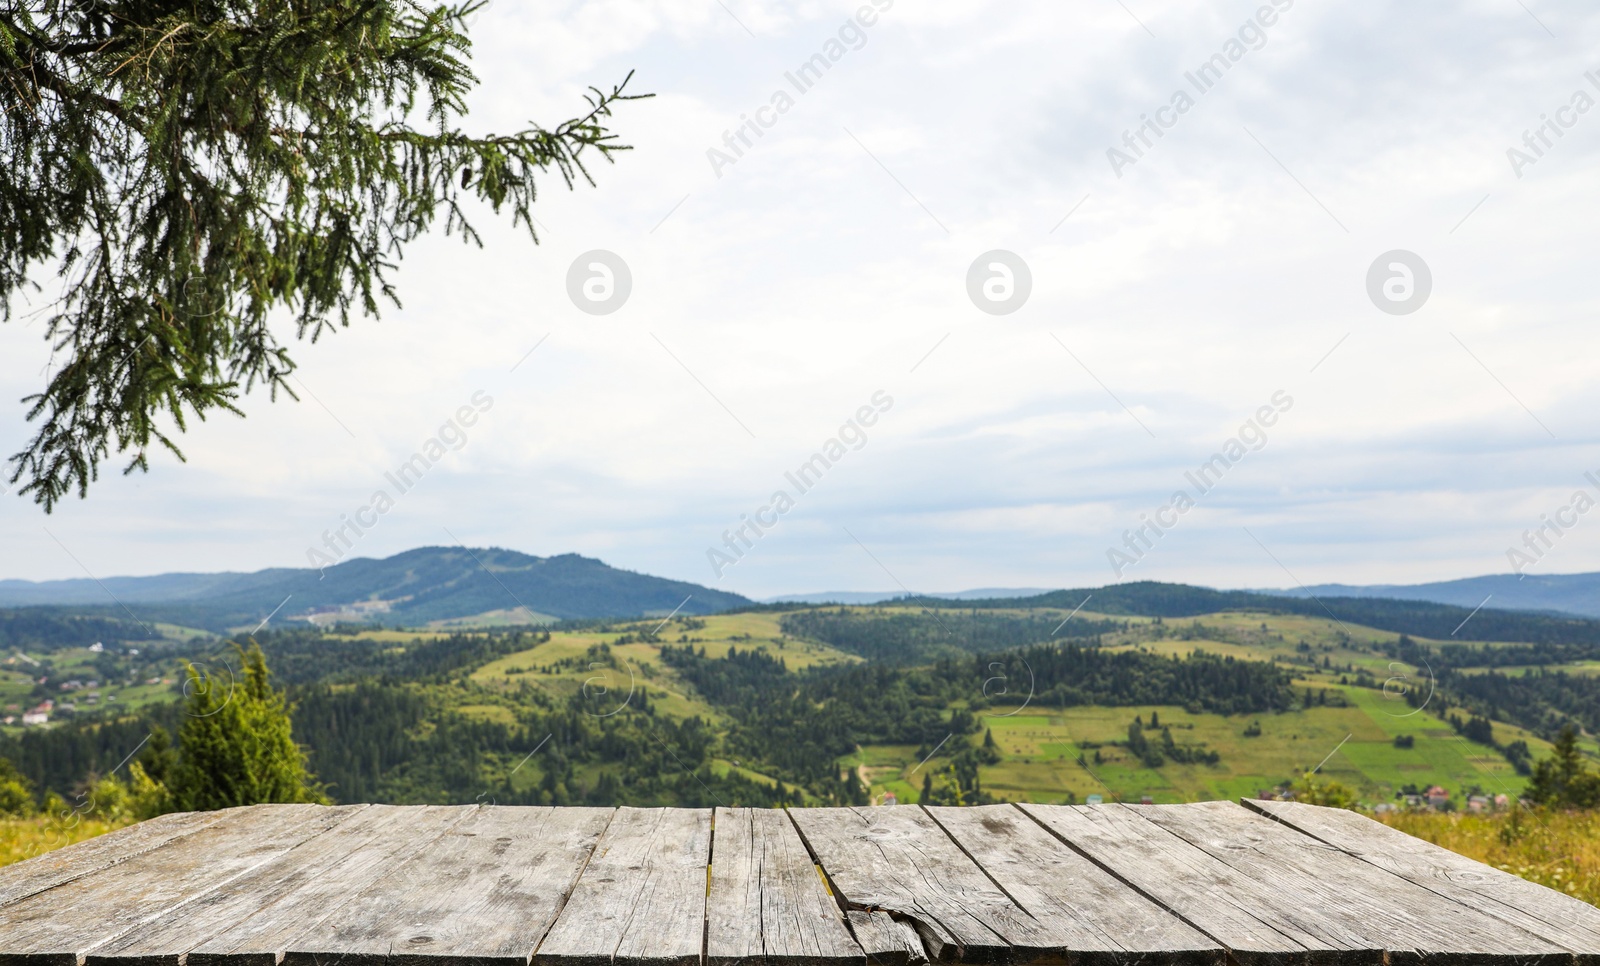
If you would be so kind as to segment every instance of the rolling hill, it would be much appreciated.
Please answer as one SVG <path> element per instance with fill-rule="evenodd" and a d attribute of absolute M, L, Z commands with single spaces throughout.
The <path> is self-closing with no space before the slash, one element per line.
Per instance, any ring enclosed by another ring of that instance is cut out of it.
<path fill-rule="evenodd" d="M 1600 572 L 1562 575 L 1488 575 L 1438 582 L 1407 585 L 1367 585 L 1321 584 L 1303 588 L 1263 591 L 1269 594 L 1297 597 L 1352 597 L 1418 600 L 1473 608 L 1485 602 L 1502 609 L 1553 612 L 1600 618 Z"/>
<path fill-rule="evenodd" d="M 964 591 L 907 595 L 904 590 L 874 592 L 850 591 L 831 591 L 783 595 L 764 599 L 763 603 L 848 604 L 873 604 L 909 597 L 914 600 L 924 597 L 948 600 L 974 600 L 1031 597 L 1050 592 L 1045 588 L 981 588 Z"/>
<path fill-rule="evenodd" d="M 701 615 L 749 605 L 746 597 L 697 585 L 614 568 L 597 559 L 572 554 L 538 557 L 500 548 L 422 547 L 383 559 L 357 558 L 320 570 L 276 568 L 252 573 L 184 574 L 39 582 L 0 580 L 0 607 L 115 607 L 120 618 L 123 607 L 142 621 L 167 621 L 214 629 L 253 625 L 276 611 L 280 618 L 322 616 L 414 625 L 498 615 L 503 623 L 530 623 L 550 620 L 664 615 L 681 606 L 679 613 Z"/>
<path fill-rule="evenodd" d="M 1541 690 L 1549 677 L 1434 671 L 1451 645 L 1316 616 L 1250 610 L 1213 612 L 1182 620 L 1111 615 L 1060 607 L 969 613 L 893 606 L 754 608 L 716 615 L 584 623 L 578 626 L 462 632 L 285 628 L 256 635 L 295 704 L 295 735 L 310 751 L 312 767 L 341 801 L 665 804 L 858 804 L 891 792 L 901 801 L 997 798 L 1032 801 L 1105 799 L 1177 801 L 1252 796 L 1316 769 L 1375 803 L 1439 783 L 1461 802 L 1466 794 L 1517 794 L 1560 718 L 1592 718 L 1589 679 L 1568 678 L 1571 702 Z M 85 646 L 38 654 L 33 665 L 0 662 L 0 702 L 38 702 L 62 680 L 98 678 L 106 700 L 46 729 L 0 726 L 0 750 L 39 786 L 69 791 L 86 770 L 115 767 L 157 722 L 176 727 L 182 658 L 219 668 L 231 658 L 222 643 L 198 640 L 168 649 L 93 653 Z M 897 649 L 920 650 L 925 660 L 895 660 Z"/>
<path fill-rule="evenodd" d="M 1209 592 L 1220 595 L 1253 595 L 1302 599 L 1357 598 L 1413 601 L 1472 609 L 1485 605 L 1498 610 L 1531 611 L 1545 614 L 1600 618 L 1600 572 L 1559 575 L 1485 575 L 1431 583 L 1362 585 L 1330 583 L 1295 588 Z M 1053 591 L 1037 588 L 999 588 L 913 595 L 915 599 L 976 601 L 1025 598 L 1036 599 L 1049 594 L 1084 596 L 1092 592 L 1106 595 L 1117 594 L 1116 586 L 1099 590 Z M 783 595 L 766 599 L 770 603 L 817 603 L 868 604 L 886 602 L 907 596 L 904 591 L 884 592 L 833 591 L 816 593 Z M 1143 581 L 1118 586 L 1145 587 Z M 1208 600 L 1192 606 L 1208 606 L 1216 601 Z"/>
<path fill-rule="evenodd" d="M 1600 620 L 1564 614 L 1499 608 L 1497 599 L 1486 606 L 1457 605 L 1401 598 L 1367 597 L 1314 597 L 1241 590 L 1220 590 L 1190 585 L 1137 580 L 1103 587 L 1053 591 L 1032 597 L 955 601 L 921 597 L 910 603 L 933 609 L 1007 610 L 1021 608 L 1083 608 L 1105 614 L 1183 619 L 1223 611 L 1255 611 L 1310 616 L 1446 641 L 1488 641 L 1551 645 L 1592 645 L 1600 643 Z"/>

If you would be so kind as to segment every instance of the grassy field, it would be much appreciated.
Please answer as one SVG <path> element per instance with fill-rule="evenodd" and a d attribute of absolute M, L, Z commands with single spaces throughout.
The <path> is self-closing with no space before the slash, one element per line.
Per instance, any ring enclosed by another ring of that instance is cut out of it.
<path fill-rule="evenodd" d="M 1600 661 L 1588 660 L 1562 664 L 1540 665 L 1509 665 L 1492 668 L 1470 668 L 1462 669 L 1463 674 L 1480 674 L 1492 671 L 1510 676 L 1520 675 L 1528 671 L 1543 670 L 1553 672 L 1559 671 L 1574 675 L 1593 676 L 1600 675 Z"/>
<path fill-rule="evenodd" d="M 1106 647 L 1178 656 L 1199 650 L 1240 660 L 1271 661 L 1291 672 L 1296 691 L 1327 692 L 1328 706 L 1260 716 L 1193 715 L 1176 706 L 1042 708 L 1034 706 L 988 708 L 979 718 L 993 733 L 1003 760 L 980 770 L 984 790 L 1003 799 L 1052 802 L 1098 794 L 1105 798 L 1137 801 L 1146 794 L 1159 803 L 1253 796 L 1321 765 L 1319 775 L 1350 785 L 1369 803 L 1391 801 L 1404 786 L 1440 784 L 1456 796 L 1469 787 L 1516 797 L 1525 783 L 1496 750 L 1467 742 L 1434 713 L 1430 670 L 1394 661 L 1382 651 L 1398 634 L 1308 616 L 1229 612 L 1179 622 L 1127 617 L 1128 629 L 1104 636 Z M 901 802 L 916 800 L 926 770 L 943 768 L 953 747 L 947 745 L 924 764 L 913 747 L 871 746 L 849 760 L 871 784 L 875 796 L 892 791 Z M 1167 764 L 1154 770 L 1108 742 L 1124 740 L 1135 714 L 1147 725 L 1154 711 L 1180 744 L 1202 743 L 1222 756 L 1218 765 Z M 1493 728 L 1498 743 L 1525 740 L 1537 758 L 1547 753 L 1550 744 L 1517 727 L 1497 722 Z M 1404 734 L 1415 739 L 1413 748 L 1397 748 L 1393 739 Z M 1360 688 L 1353 683 L 1364 675 L 1377 686 Z M 1414 709 L 1404 698 L 1408 691 L 1424 704 Z"/>
<path fill-rule="evenodd" d="M 659 628 L 661 641 L 677 645 L 689 643 L 712 658 L 725 657 L 731 649 L 762 652 L 785 661 L 790 670 L 855 662 L 861 659 L 823 644 L 787 638 L 779 627 L 779 614 L 760 613 L 713 616 L 668 622 L 648 621 L 617 625 L 605 632 L 557 632 L 546 642 L 488 663 L 471 674 L 470 682 L 487 690 L 512 695 L 525 685 L 563 695 L 586 689 L 591 696 L 602 695 L 622 706 L 643 688 L 658 711 L 676 718 L 698 716 L 710 722 L 722 722 L 722 715 L 679 680 L 674 672 L 661 661 L 661 645 L 639 641 L 618 645 L 613 643 L 620 637 L 633 636 Z M 586 657 L 590 647 L 607 644 L 616 667 Z"/>
<path fill-rule="evenodd" d="M 552 624 L 558 621 L 556 617 L 532 611 L 522 607 L 516 607 L 492 611 L 467 617 L 432 621 L 425 625 L 430 628 L 448 630 L 465 630 L 514 626 L 525 626 L 531 623 L 538 624 Z"/>
<path fill-rule="evenodd" d="M 1381 817 L 1386 824 L 1464 855 L 1600 906 L 1600 812 L 1557 812 L 1536 810 L 1487 815 L 1424 813 L 1397 813 Z"/>
<path fill-rule="evenodd" d="M 1442 784 L 1454 794 L 1471 785 L 1516 797 L 1524 782 L 1494 750 L 1464 741 L 1444 722 L 1425 711 L 1405 716 L 1377 690 L 1333 686 L 1349 705 L 1255 716 L 1192 714 L 1177 706 L 1077 707 L 1066 709 L 990 708 L 979 719 L 993 734 L 1003 760 L 979 771 L 985 791 L 1015 801 L 1053 802 L 1100 793 L 1104 798 L 1137 801 L 1146 794 L 1159 803 L 1237 798 L 1256 795 L 1322 764 L 1319 775 L 1351 785 L 1369 802 L 1390 801 L 1404 785 Z M 922 765 L 913 746 L 868 746 L 849 764 L 862 767 L 876 794 L 893 791 L 901 802 L 914 801 L 925 769 L 941 769 L 952 750 L 949 744 Z M 1202 743 L 1222 756 L 1218 765 L 1168 763 L 1159 769 L 1149 769 L 1122 748 L 1103 745 L 1124 739 L 1135 714 L 1148 726 L 1153 712 L 1181 744 Z M 1526 740 L 1537 756 L 1546 754 L 1550 745 L 1520 729 L 1496 723 L 1497 741 Z M 1414 748 L 1395 748 L 1395 735 L 1413 735 Z M 1258 725 L 1259 737 L 1244 733 Z"/>
<path fill-rule="evenodd" d="M 1250 797 L 1321 765 L 1320 775 L 1351 785 L 1369 803 L 1391 801 L 1404 786 L 1444 785 L 1458 799 L 1467 788 L 1516 797 L 1524 782 L 1496 750 L 1464 741 L 1427 706 L 1414 710 L 1401 696 L 1407 690 L 1425 699 L 1432 689 L 1428 670 L 1393 661 L 1383 652 L 1399 635 L 1315 617 L 1229 612 L 1180 621 L 1120 617 L 1128 629 L 1105 636 L 1106 645 L 1177 656 L 1199 649 L 1237 659 L 1275 662 L 1291 673 L 1297 691 L 1327 692 L 1328 706 L 1261 716 L 1196 715 L 1174 706 L 1044 708 L 997 706 L 981 711 L 981 722 L 994 733 L 1003 760 L 980 771 L 984 789 L 1003 799 L 1052 802 L 1098 794 L 1111 799 L 1171 802 Z M 659 712 L 721 724 L 723 717 L 661 662 L 659 645 L 642 642 L 614 645 L 618 637 L 656 629 L 659 621 L 617 624 L 605 632 L 557 632 L 549 642 L 486 664 L 469 677 L 478 692 L 513 705 L 523 687 L 565 695 L 581 689 L 614 697 L 620 706 L 643 687 Z M 658 631 L 661 641 L 688 642 L 717 658 L 736 647 L 781 657 L 791 669 L 854 662 L 860 659 L 819 643 L 785 637 L 777 613 L 757 613 L 674 620 Z M 890 791 L 902 802 L 916 801 L 926 771 L 945 768 L 955 741 L 923 763 L 915 746 L 866 746 L 841 763 L 858 770 L 877 798 Z M 1222 756 L 1218 765 L 1168 764 L 1153 770 L 1110 742 L 1124 740 L 1135 714 L 1148 724 L 1153 711 L 1181 745 L 1202 743 Z M 1549 744 L 1516 727 L 1497 722 L 1494 735 L 1501 744 L 1524 739 L 1537 757 L 1548 752 Z M 460 709 L 470 715 L 505 721 L 509 709 L 478 697 Z M 588 648 L 609 643 L 616 667 L 590 661 Z M 1396 748 L 1395 737 L 1412 736 L 1414 747 Z M 747 769 L 722 759 L 718 769 Z M 1356 687 L 1359 676 L 1382 687 Z"/>
<path fill-rule="evenodd" d="M 129 821 L 111 822 L 79 816 L 70 816 L 65 820 L 41 816 L 24 819 L 12 818 L 0 819 L 0 866 L 7 865 L 108 832 L 127 825 Z"/>

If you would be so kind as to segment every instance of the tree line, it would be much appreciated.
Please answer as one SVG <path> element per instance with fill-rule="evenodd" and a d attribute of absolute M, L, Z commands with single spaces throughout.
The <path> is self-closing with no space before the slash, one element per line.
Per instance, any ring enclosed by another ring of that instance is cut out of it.
<path fill-rule="evenodd" d="M 803 610 L 784 615 L 779 622 L 783 631 L 790 636 L 817 640 L 877 663 L 896 665 L 924 664 L 941 658 L 996 651 L 1050 641 L 1064 623 L 1051 616 L 948 611 L 913 613 L 840 608 L 833 610 L 824 608 Z M 1074 619 L 1070 633 L 1076 637 L 1127 629 L 1125 621 Z"/>

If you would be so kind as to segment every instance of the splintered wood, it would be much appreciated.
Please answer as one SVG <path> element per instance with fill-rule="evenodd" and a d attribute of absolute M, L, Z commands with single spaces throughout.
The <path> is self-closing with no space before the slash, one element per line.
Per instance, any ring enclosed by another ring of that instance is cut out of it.
<path fill-rule="evenodd" d="M 755 966 L 918 966 L 925 963 L 1066 964 L 1073 966 L 1600 966 L 1600 909 L 1415 839 L 1351 812 L 1289 803 L 1249 802 L 1159 806 L 1124 805 L 745 809 L 269 805 L 162 817 L 0 869 L 0 966 Z"/>

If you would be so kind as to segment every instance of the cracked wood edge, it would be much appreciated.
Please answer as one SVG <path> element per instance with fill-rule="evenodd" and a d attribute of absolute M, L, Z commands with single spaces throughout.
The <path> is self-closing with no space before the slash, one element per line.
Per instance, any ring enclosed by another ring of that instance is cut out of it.
<path fill-rule="evenodd" d="M 717 808 L 715 814 L 707 907 L 706 956 L 708 966 L 731 966 L 747 959 L 775 966 L 820 966 L 827 963 L 864 964 L 865 954 L 848 929 L 789 817 L 781 809 Z"/>

